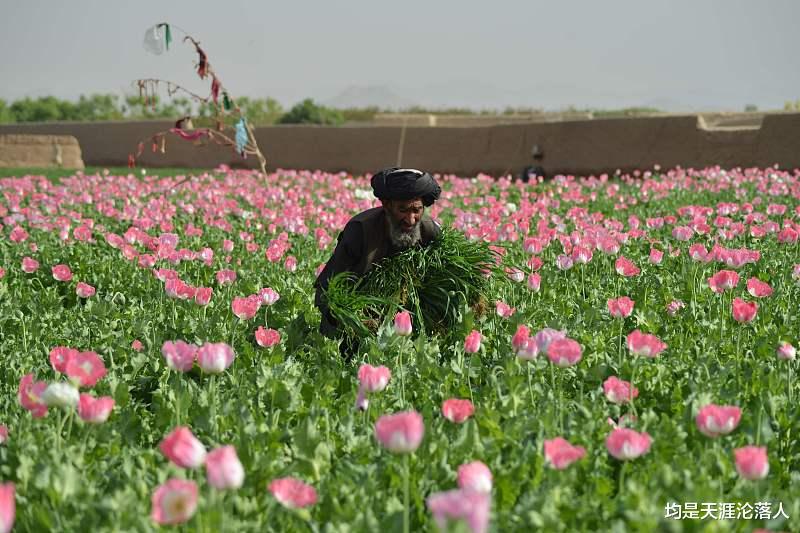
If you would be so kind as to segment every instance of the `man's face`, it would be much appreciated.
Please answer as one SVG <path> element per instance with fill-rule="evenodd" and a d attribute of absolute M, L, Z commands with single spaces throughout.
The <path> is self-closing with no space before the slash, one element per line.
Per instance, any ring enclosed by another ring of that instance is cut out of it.
<path fill-rule="evenodd" d="M 386 202 L 384 206 L 398 229 L 406 233 L 410 233 L 417 227 L 420 222 L 425 209 L 422 200 L 417 198 L 410 200 L 394 200 Z"/>

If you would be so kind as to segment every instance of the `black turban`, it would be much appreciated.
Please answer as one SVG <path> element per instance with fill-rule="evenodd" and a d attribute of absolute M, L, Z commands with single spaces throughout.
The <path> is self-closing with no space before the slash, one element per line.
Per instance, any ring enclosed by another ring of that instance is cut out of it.
<path fill-rule="evenodd" d="M 424 206 L 431 206 L 440 196 L 441 188 L 430 174 L 419 170 L 393 167 L 382 170 L 371 177 L 371 184 L 375 196 L 382 200 L 408 200 L 421 197 Z"/>

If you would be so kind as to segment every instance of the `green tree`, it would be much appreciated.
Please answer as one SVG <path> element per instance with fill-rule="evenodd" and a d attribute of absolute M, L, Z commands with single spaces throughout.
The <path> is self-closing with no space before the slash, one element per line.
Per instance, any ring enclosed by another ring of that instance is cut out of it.
<path fill-rule="evenodd" d="M 69 107 L 59 100 L 51 96 L 46 97 L 40 97 L 35 100 L 28 97 L 21 100 L 14 101 L 10 107 L 10 111 L 14 116 L 16 122 L 40 122 L 64 120 L 64 112 L 70 113 Z"/>
<path fill-rule="evenodd" d="M 339 110 L 319 105 L 309 98 L 302 101 L 294 106 L 285 114 L 279 119 L 278 123 L 283 124 L 312 124 L 335 125 L 341 125 L 344 121 L 344 117 Z"/>
<path fill-rule="evenodd" d="M 15 122 L 15 118 L 11 110 L 4 99 L 0 99 L 0 123 L 11 123 Z"/>

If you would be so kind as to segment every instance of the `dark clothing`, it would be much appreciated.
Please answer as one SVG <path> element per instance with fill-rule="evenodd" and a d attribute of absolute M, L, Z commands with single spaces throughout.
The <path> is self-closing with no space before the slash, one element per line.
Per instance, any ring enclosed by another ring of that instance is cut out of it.
<path fill-rule="evenodd" d="M 367 273 L 373 265 L 382 259 L 397 254 L 391 245 L 387 215 L 383 207 L 377 207 L 359 213 L 350 220 L 339 235 L 337 245 L 330 259 L 314 284 L 316 289 L 315 304 L 320 310 L 322 317 L 320 325 L 320 332 L 331 339 L 338 335 L 336 320 L 332 317 L 325 301 L 323 291 L 327 289 L 330 278 L 341 272 L 349 271 L 361 276 Z M 425 213 L 420 220 L 421 245 L 426 246 L 441 233 L 441 227 Z"/>

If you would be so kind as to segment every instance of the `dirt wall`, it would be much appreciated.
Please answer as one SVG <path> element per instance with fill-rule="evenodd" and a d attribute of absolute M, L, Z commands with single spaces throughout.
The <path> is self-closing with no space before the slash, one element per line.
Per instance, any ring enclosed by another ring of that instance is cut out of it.
<path fill-rule="evenodd" d="M 726 167 L 764 167 L 777 164 L 782 168 L 800 168 L 800 113 L 765 116 L 760 128 L 710 130 L 698 127 L 697 116 L 626 118 L 505 125 L 472 128 L 410 127 L 405 129 L 401 164 L 437 172 L 473 175 L 479 172 L 494 174 L 517 173 L 532 162 L 531 145 L 538 144 L 545 155 L 541 163 L 549 174 L 562 173 L 586 174 L 662 166 L 702 167 L 716 164 Z M 296 168 L 361 173 L 396 164 L 403 130 L 399 127 L 357 127 L 273 126 L 256 129 L 257 140 L 268 160 L 268 168 Z M 139 141 L 170 126 L 171 122 L 108 122 L 104 123 L 61 123 L 0 125 L 0 134 L 22 133 L 71 135 L 78 139 L 86 166 L 123 166 Z M 257 166 L 254 158 L 244 160 L 229 149 L 212 145 L 198 148 L 181 139 L 168 138 L 166 154 L 150 153 L 149 142 L 138 166 L 213 167 L 222 163 L 234 166 Z"/>

